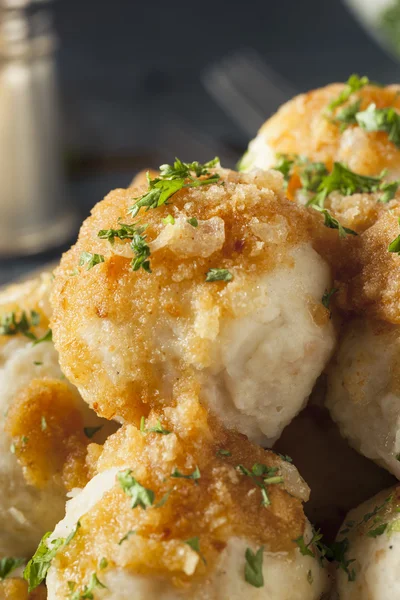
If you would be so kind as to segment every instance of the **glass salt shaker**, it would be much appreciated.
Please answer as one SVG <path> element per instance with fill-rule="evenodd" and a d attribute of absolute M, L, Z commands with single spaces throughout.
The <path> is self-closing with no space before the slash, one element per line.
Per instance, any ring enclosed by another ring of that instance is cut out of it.
<path fill-rule="evenodd" d="M 41 1 L 23 0 L 0 0 L 0 257 L 33 254 L 62 244 L 70 238 L 76 227 L 75 214 L 68 205 L 63 174 L 60 142 L 58 104 L 54 54 L 56 44 L 51 25 L 50 14 Z"/>

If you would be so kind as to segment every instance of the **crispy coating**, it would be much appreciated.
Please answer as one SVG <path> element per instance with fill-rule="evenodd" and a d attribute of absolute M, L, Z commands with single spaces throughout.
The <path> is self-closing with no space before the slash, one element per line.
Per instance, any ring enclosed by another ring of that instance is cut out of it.
<path fill-rule="evenodd" d="M 345 106 L 352 103 L 357 99 L 361 100 L 360 110 L 365 110 L 372 102 L 379 108 L 393 107 L 400 110 L 399 85 L 382 86 L 368 85 L 351 95 L 347 103 L 336 108 L 331 115 L 328 110 L 329 103 L 337 97 L 346 85 L 339 83 L 335 83 L 297 96 L 282 106 L 261 128 L 255 141 L 251 143 L 246 163 L 261 168 L 272 168 L 276 162 L 276 154 L 299 154 L 308 157 L 312 162 L 324 162 L 330 171 L 334 161 L 344 162 L 352 171 L 365 175 L 377 175 L 384 169 L 388 169 L 394 178 L 398 176 L 400 169 L 400 150 L 389 140 L 387 132 L 367 132 L 356 125 L 351 125 L 343 131 L 332 121 L 332 117 Z"/>
<path fill-rule="evenodd" d="M 72 500 L 67 510 L 67 518 L 57 526 L 53 536 L 65 536 L 74 526 L 74 519 L 79 519 L 81 525 L 70 543 L 54 558 L 48 580 L 50 598 L 65 598 L 68 592 L 67 581 L 76 582 L 75 589 L 82 589 L 94 571 L 100 579 L 107 582 L 109 575 L 121 569 L 128 573 L 163 581 L 179 590 L 190 592 L 189 597 L 197 597 L 194 590 L 204 582 L 208 583 L 225 549 L 233 538 L 245 539 L 251 547 L 265 546 L 266 553 L 280 553 L 281 558 L 298 556 L 294 540 L 305 532 L 305 520 L 299 495 L 304 497 L 305 486 L 294 466 L 270 451 L 265 451 L 253 445 L 243 436 L 222 429 L 215 422 L 209 425 L 205 411 L 198 403 L 189 401 L 186 415 L 177 418 L 175 411 L 166 408 L 162 415 L 151 414 L 144 427 L 148 429 L 160 423 L 164 429 L 175 432 L 168 434 L 138 431 L 134 426 L 125 426 L 108 439 L 97 461 L 96 474 L 85 491 Z M 241 474 L 238 465 L 251 469 L 256 462 L 275 468 L 278 475 L 283 474 L 284 483 L 267 485 L 271 505 L 261 506 L 261 494 L 252 477 Z M 117 473 L 128 468 L 141 485 L 154 493 L 153 505 L 145 510 L 141 507 L 131 508 L 131 500 L 116 479 Z M 177 469 L 182 475 L 190 475 L 198 467 L 198 480 L 170 476 Z M 184 541 L 198 538 L 201 556 Z M 106 558 L 107 566 L 99 571 L 101 558 Z M 184 429 L 186 423 L 197 423 L 193 429 Z M 320 578 L 318 562 L 311 561 L 317 572 Z M 114 590 L 110 589 L 110 598 L 119 597 Z"/>
<path fill-rule="evenodd" d="M 52 325 L 55 342 L 65 373 L 99 414 L 108 418 L 117 416 L 136 423 L 153 408 L 167 404 L 173 406 L 190 395 L 198 396 L 206 386 L 199 387 L 201 373 L 211 381 L 214 374 L 224 371 L 219 354 L 224 331 L 263 308 L 271 291 L 263 291 L 263 277 L 283 272 L 284 286 L 300 263 L 299 287 L 306 326 L 312 330 L 306 342 L 299 341 L 301 353 L 317 372 L 305 375 L 307 391 L 299 398 L 288 420 L 302 407 L 333 346 L 333 334 L 328 311 L 320 304 L 324 288 L 330 285 L 329 269 L 312 247 L 321 247 L 337 233 L 324 228 L 319 215 L 284 199 L 281 175 L 274 172 L 235 173 L 221 170 L 222 184 L 182 190 L 174 195 L 170 204 L 139 214 L 141 222 L 147 223 L 146 236 L 151 252 L 151 274 L 141 270 L 132 273 L 131 264 L 133 253 L 128 240 L 116 240 L 114 245 L 97 237 L 99 230 L 118 227 L 118 219 L 125 221 L 133 198 L 146 190 L 115 190 L 93 209 L 91 217 L 83 224 L 77 244 L 65 254 L 57 271 L 52 299 L 54 310 Z M 88 270 L 81 268 L 78 275 L 72 275 L 83 251 L 104 255 L 105 261 Z M 209 268 L 226 268 L 234 275 L 231 282 L 205 282 Z M 301 371 L 299 348 L 294 348 L 291 353 L 291 378 Z M 169 214 L 173 215 L 176 223 L 164 225 L 161 220 Z M 198 218 L 198 227 L 192 227 L 186 219 Z M 284 321 L 289 307 L 278 307 Z M 312 280 L 305 282 L 311 269 L 316 271 Z M 243 359 L 253 351 L 250 342 Z M 292 327 L 301 331 L 298 320 Z M 289 298 L 290 290 L 282 293 L 284 298 Z M 282 410 L 278 405 L 274 414 Z"/>
<path fill-rule="evenodd" d="M 400 210 L 398 205 L 392 207 L 391 211 L 381 215 L 377 222 L 361 235 L 344 240 L 342 253 L 337 256 L 335 277 L 339 291 L 336 299 L 340 307 L 347 311 L 396 324 L 400 324 L 400 258 L 397 253 L 388 251 L 389 244 L 399 235 L 399 220 Z"/>
<path fill-rule="evenodd" d="M 46 600 L 47 594 L 45 587 L 41 586 L 29 593 L 28 590 L 27 582 L 19 578 L 8 578 L 5 580 L 0 582 L 0 600 Z"/>
<path fill-rule="evenodd" d="M 5 429 L 12 439 L 17 457 L 23 467 L 26 481 L 38 488 L 43 488 L 51 478 L 61 479 L 67 489 L 83 486 L 87 483 L 87 478 L 85 462 L 86 450 L 89 439 L 84 433 L 84 424 L 82 414 L 75 395 L 65 382 L 52 379 L 34 380 L 20 392 L 7 415 Z"/>

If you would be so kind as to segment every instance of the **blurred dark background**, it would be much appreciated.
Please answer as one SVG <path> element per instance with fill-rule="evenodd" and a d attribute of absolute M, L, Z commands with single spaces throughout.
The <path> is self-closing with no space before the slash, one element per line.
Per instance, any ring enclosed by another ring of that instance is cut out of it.
<path fill-rule="evenodd" d="M 138 170 L 172 160 L 175 154 L 186 160 L 210 158 L 219 152 L 227 166 L 232 166 L 245 149 L 250 138 L 255 135 L 257 115 L 246 130 L 215 99 L 203 83 L 209 70 L 227 56 L 249 48 L 253 49 L 282 84 L 283 97 L 334 81 L 344 81 L 353 71 L 384 83 L 400 79 L 399 66 L 364 30 L 340 0 L 297 0 L 230 2 L 215 0 L 211 3 L 202 3 L 117 0 L 57 0 L 48 5 L 59 41 L 56 57 L 62 118 L 63 160 L 68 180 L 69 201 L 76 206 L 82 220 L 91 207 L 112 188 L 126 186 Z M 0 261 L 0 284 L 60 254 L 58 249 L 35 257 Z M 277 95 L 261 110 L 265 119 L 276 109 Z"/>

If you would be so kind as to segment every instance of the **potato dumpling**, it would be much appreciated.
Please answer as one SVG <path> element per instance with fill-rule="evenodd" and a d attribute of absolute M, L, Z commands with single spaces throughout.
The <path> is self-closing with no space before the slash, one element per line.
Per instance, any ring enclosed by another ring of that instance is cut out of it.
<path fill-rule="evenodd" d="M 358 451 L 386 468 L 400 480 L 400 327 L 375 321 L 356 319 L 347 328 L 328 373 L 327 405 L 333 418 L 337 422 L 342 433 Z"/>
<path fill-rule="evenodd" d="M 337 570 L 337 592 L 339 600 L 386 600 L 400 597 L 400 582 L 399 577 L 400 563 L 400 489 L 399 486 L 382 492 L 350 512 L 347 516 L 343 524 L 337 541 L 343 551 L 342 567 Z"/>
<path fill-rule="evenodd" d="M 272 452 L 253 446 L 244 436 L 224 430 L 215 424 L 208 428 L 205 410 L 195 401 L 190 401 L 178 420 L 174 409 L 166 409 L 162 416 L 153 414 L 143 423 L 142 432 L 128 424 L 108 439 L 103 449 L 91 445 L 93 480 L 67 504 L 66 517 L 59 523 L 46 543 L 50 549 L 57 539 L 65 539 L 76 530 L 71 540 L 60 548 L 52 562 L 47 578 L 48 600 L 67 600 L 72 592 L 84 593 L 89 587 L 95 599 L 134 600 L 192 598 L 198 600 L 250 599 L 319 600 L 329 587 L 328 570 L 321 565 L 317 548 L 311 543 L 312 530 L 304 516 L 301 501 L 308 497 L 308 488 L 293 465 Z M 197 423 L 195 432 L 190 427 L 190 423 Z M 299 550 L 307 544 L 309 552 Z M 181 433 L 175 433 L 179 421 Z"/>
<path fill-rule="evenodd" d="M 396 111 L 400 110 L 399 86 L 382 87 L 365 83 L 368 79 L 352 76 L 346 84 L 332 84 L 296 97 L 284 105 L 263 125 L 239 165 L 242 170 L 277 168 L 285 174 L 288 198 L 304 204 L 309 202 L 328 173 L 334 173 L 330 186 L 325 182 L 328 192 L 322 203 L 342 225 L 359 233 L 365 230 L 375 222 L 381 213 L 390 209 L 393 198 L 400 199 L 396 184 L 392 181 L 400 176 L 400 139 L 394 135 L 393 120 L 397 118 Z"/>
<path fill-rule="evenodd" d="M 96 206 L 82 227 L 77 244 L 65 254 L 55 275 L 53 329 L 54 338 L 63 370 L 96 412 L 108 418 L 118 417 L 136 425 L 150 409 L 184 403 L 189 395 L 197 397 L 230 428 L 236 429 L 258 442 L 271 444 L 304 404 L 332 352 L 335 336 L 329 312 L 322 304 L 323 293 L 331 287 L 330 268 L 318 252 L 325 239 L 338 234 L 323 226 L 320 215 L 285 200 L 281 175 L 275 171 L 246 174 L 215 168 L 197 179 L 192 171 L 186 184 L 159 206 L 140 210 L 134 219 L 128 215 L 130 206 L 136 212 L 137 196 L 148 201 L 158 188 L 115 190 Z M 176 180 L 165 177 L 159 186 L 175 186 Z"/>
<path fill-rule="evenodd" d="M 85 405 L 75 387 L 66 382 L 58 363 L 58 356 L 48 332 L 50 314 L 49 293 L 51 286 L 51 274 L 45 274 L 37 279 L 8 287 L 0 295 L 0 558 L 7 556 L 29 556 L 45 531 L 52 529 L 63 513 L 67 480 L 74 486 L 74 481 L 86 481 L 74 473 L 73 458 L 79 459 L 79 448 L 83 453 L 89 440 L 84 434 L 84 427 L 102 426 L 103 422 Z M 45 336 L 45 341 L 35 342 Z"/>
<path fill-rule="evenodd" d="M 381 86 L 370 84 L 361 86 L 335 83 L 297 96 L 284 104 L 261 128 L 255 139 L 250 143 L 248 152 L 242 160 L 242 168 L 247 170 L 258 167 L 264 169 L 274 168 L 279 154 L 292 154 L 303 155 L 313 162 L 323 162 L 330 171 L 335 162 L 343 162 L 354 172 L 364 175 L 377 176 L 383 169 L 388 169 L 392 178 L 400 177 L 400 149 L 389 137 L 388 132 L 368 130 L 357 122 L 355 114 L 362 112 L 374 105 L 378 110 L 389 108 L 400 110 L 399 85 Z M 330 104 L 338 99 L 347 89 L 354 90 L 343 102 L 330 108 Z M 348 114 L 342 112 L 350 107 L 354 107 L 353 118 Z M 374 119 L 372 114 L 370 126 L 373 127 Z M 365 80 L 361 77 L 359 85 Z"/>

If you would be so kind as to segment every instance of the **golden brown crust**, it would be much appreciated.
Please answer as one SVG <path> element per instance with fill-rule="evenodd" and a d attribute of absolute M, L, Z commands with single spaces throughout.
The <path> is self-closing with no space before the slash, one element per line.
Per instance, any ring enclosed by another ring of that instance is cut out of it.
<path fill-rule="evenodd" d="M 77 406 L 76 397 L 66 382 L 50 379 L 38 379 L 33 381 L 18 394 L 7 415 L 5 430 L 11 436 L 15 449 L 16 456 L 23 467 L 25 478 L 30 484 L 40 488 L 46 485 L 51 479 L 64 484 L 67 489 L 85 485 L 87 481 L 85 461 L 88 438 L 84 435 L 82 415 Z"/>
<path fill-rule="evenodd" d="M 274 152 L 288 154 L 293 153 L 307 156 L 311 160 L 324 162 L 330 170 L 334 161 L 345 162 L 352 170 L 364 175 L 378 175 L 383 169 L 400 170 L 400 150 L 388 138 L 386 132 L 365 132 L 355 125 L 342 132 L 336 124 L 332 123 L 327 109 L 330 102 L 336 98 L 344 88 L 344 84 L 335 83 L 298 96 L 286 103 L 262 127 L 259 134 Z M 383 87 L 368 85 L 350 96 L 349 104 L 359 98 L 361 102 L 360 110 L 365 110 L 371 103 L 375 103 L 378 108 L 393 107 L 400 110 L 399 85 Z M 357 129 L 357 138 L 352 137 Z M 343 104 L 332 113 L 343 108 Z"/>
<path fill-rule="evenodd" d="M 45 587 L 41 586 L 30 593 L 28 593 L 28 589 L 27 582 L 22 579 L 16 578 L 9 578 L 0 582 L 0 600 L 46 600 L 47 594 Z"/>
<path fill-rule="evenodd" d="M 127 240 L 115 242 L 114 246 L 96 236 L 99 230 L 118 227 L 118 220 L 133 222 L 126 214 L 134 198 L 146 190 L 115 190 L 93 209 L 91 217 L 84 222 L 76 245 L 64 255 L 57 271 L 52 301 L 54 308 L 52 327 L 63 370 L 100 415 L 110 418 L 117 415 L 135 423 L 153 406 L 176 403 L 177 388 L 185 379 L 188 393 L 197 393 L 191 366 L 194 362 L 202 368 L 206 367 L 211 355 L 211 342 L 207 333 L 200 335 L 195 331 L 193 306 L 197 303 L 211 315 L 218 314 L 222 318 L 231 318 L 233 293 L 238 299 L 242 289 L 255 288 L 260 274 L 269 272 L 278 265 L 291 266 L 290 250 L 296 245 L 312 241 L 317 248 L 319 241 L 338 237 L 336 233 L 323 228 L 320 215 L 284 199 L 281 176 L 275 172 L 246 174 L 221 171 L 223 184 L 182 190 L 174 195 L 171 204 L 139 214 L 141 221 L 147 223 L 147 241 L 152 249 L 150 274 L 143 271 L 132 272 L 130 264 L 133 253 Z M 178 356 L 173 360 L 166 358 L 162 343 L 163 335 L 171 337 L 171 331 L 185 341 L 187 361 Z M 78 275 L 74 275 L 83 250 L 104 255 L 106 261 L 89 270 L 80 269 Z M 209 268 L 228 268 L 234 275 L 233 283 L 217 282 L 210 284 L 204 281 Z M 269 224 L 268 233 L 274 232 L 284 240 L 263 241 L 262 227 Z M 166 367 L 177 372 L 174 382 L 163 383 Z M 161 221 L 171 213 L 180 226 L 165 226 Z M 199 220 L 199 228 L 194 228 L 185 221 L 193 216 Z M 204 231 L 209 233 L 209 244 L 204 246 Z"/>
<path fill-rule="evenodd" d="M 107 440 L 97 466 L 97 471 L 102 472 L 116 466 L 121 470 L 129 468 L 140 484 L 154 492 L 154 505 L 146 510 L 140 507 L 131 509 L 131 500 L 117 482 L 80 521 L 81 526 L 68 546 L 58 554 L 53 564 L 65 580 L 77 582 L 77 587 L 81 586 L 92 572 L 97 570 L 101 557 L 107 558 L 109 568 L 120 567 L 156 577 L 166 577 L 179 587 L 200 580 L 216 565 L 218 557 L 232 537 L 243 537 L 274 552 L 290 552 L 296 549 L 295 539 L 304 533 L 305 521 L 301 501 L 285 490 L 285 483 L 267 485 L 270 506 L 261 506 L 261 491 L 252 478 L 238 472 L 238 464 L 251 469 L 255 463 L 277 468 L 276 475 L 284 474 L 288 465 L 272 452 L 263 450 L 249 442 L 244 436 L 224 430 L 215 423 L 208 424 L 205 410 L 193 402 L 191 417 L 197 416 L 198 428 L 196 432 L 184 431 L 184 436 L 177 434 L 142 433 L 132 426 L 125 426 Z M 184 541 L 199 537 L 200 549 L 205 561 L 199 560 L 193 573 L 186 573 L 184 566 L 190 549 Z M 146 429 L 156 425 L 159 419 L 165 429 L 172 430 L 176 425 L 164 414 L 152 414 L 145 425 Z M 197 480 L 170 477 L 175 468 L 184 475 L 192 474 L 197 466 L 200 476 Z M 136 532 L 120 543 L 121 539 L 130 531 Z M 222 455 L 218 453 L 222 448 L 228 454 Z M 297 473 L 293 465 L 288 466 Z"/>
<path fill-rule="evenodd" d="M 400 258 L 398 254 L 388 251 L 388 246 L 400 233 L 398 220 L 400 213 L 400 207 L 397 205 L 380 217 L 376 223 L 361 235 L 345 240 L 340 258 L 336 263 L 336 277 L 339 289 L 336 300 L 343 310 L 367 315 L 371 318 L 375 318 L 392 323 L 400 324 Z"/>

